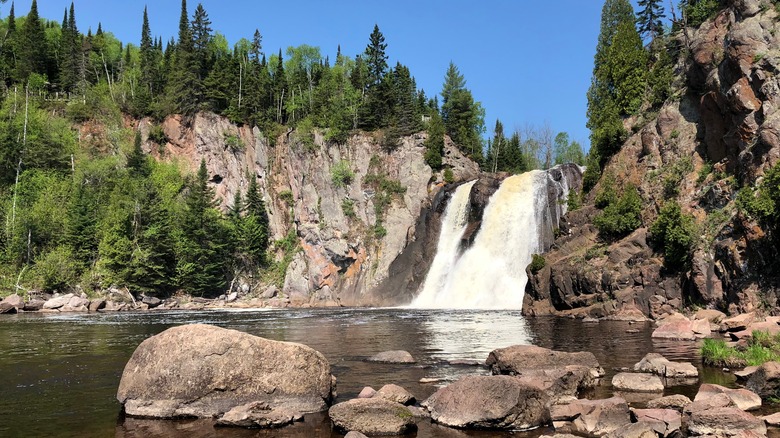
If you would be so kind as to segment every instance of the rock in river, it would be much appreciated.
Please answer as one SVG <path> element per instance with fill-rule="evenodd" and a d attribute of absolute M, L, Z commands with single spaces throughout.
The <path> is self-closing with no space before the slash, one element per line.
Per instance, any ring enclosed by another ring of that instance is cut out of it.
<path fill-rule="evenodd" d="M 329 409 L 329 415 L 334 424 L 339 430 L 354 431 L 370 435 L 401 435 L 416 429 L 416 424 L 410 410 L 402 404 L 379 398 L 372 398 L 368 399 L 354 399 L 334 405 Z"/>
<path fill-rule="evenodd" d="M 399 350 L 397 351 L 390 351 L 382 352 L 368 358 L 366 361 L 371 362 L 385 363 L 400 364 L 412 364 L 416 363 L 416 362 L 412 355 L 405 351 Z"/>
<path fill-rule="evenodd" d="M 217 416 L 239 406 L 254 402 L 265 402 L 270 409 L 286 408 L 303 414 L 325 410 L 334 398 L 335 379 L 330 372 L 330 365 L 322 354 L 304 345 L 268 340 L 237 331 L 201 324 L 174 327 L 145 340 L 139 345 L 126 365 L 119 386 L 117 397 L 128 415 L 158 418 L 166 418 L 186 416 L 203 417 Z"/>

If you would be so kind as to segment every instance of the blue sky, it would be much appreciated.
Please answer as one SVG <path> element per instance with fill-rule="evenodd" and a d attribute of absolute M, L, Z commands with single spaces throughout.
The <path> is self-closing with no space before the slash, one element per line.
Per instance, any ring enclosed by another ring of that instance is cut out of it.
<path fill-rule="evenodd" d="M 555 132 L 566 131 L 587 148 L 589 132 L 585 126 L 586 92 L 589 85 L 602 5 L 602 0 L 489 0 L 477 2 L 472 0 L 399 0 L 380 2 L 361 0 L 332 1 L 316 0 L 299 0 L 291 2 L 246 0 L 201 0 L 216 30 L 224 34 L 232 45 L 241 37 L 251 38 L 256 27 L 262 33 L 265 53 L 275 53 L 292 45 L 308 44 L 321 47 L 323 53 L 335 57 L 337 45 L 341 44 L 343 53 L 352 56 L 363 51 L 374 24 L 378 24 L 386 39 L 391 65 L 398 61 L 408 66 L 420 87 L 429 95 L 440 92 L 445 72 L 451 59 L 459 67 L 475 97 L 486 107 L 486 125 L 490 132 L 499 117 L 508 132 L 532 124 L 539 126 L 548 121 Z M 139 44 L 144 4 L 148 5 L 152 33 L 166 41 L 176 34 L 181 0 L 75 0 L 77 24 L 83 33 L 91 27 L 93 32 L 101 21 L 104 30 L 113 32 L 121 41 Z M 40 16 L 59 21 L 72 0 L 38 0 Z M 25 15 L 29 10 L 31 0 L 16 0 L 16 15 Z M 188 0 L 188 11 L 191 17 L 198 1 Z M 0 6 L 0 15 L 7 16 L 10 2 Z"/>

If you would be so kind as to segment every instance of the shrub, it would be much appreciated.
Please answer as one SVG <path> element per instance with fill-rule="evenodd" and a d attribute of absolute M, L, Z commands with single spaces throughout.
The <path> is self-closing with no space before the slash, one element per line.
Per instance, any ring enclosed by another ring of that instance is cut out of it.
<path fill-rule="evenodd" d="M 279 198 L 285 202 L 288 206 L 288 207 L 292 207 L 294 204 L 294 200 L 292 192 L 289 190 L 285 190 L 279 193 Z"/>
<path fill-rule="evenodd" d="M 454 176 L 452 171 L 450 168 L 446 168 L 443 173 L 443 178 L 446 184 L 452 184 L 454 181 Z"/>
<path fill-rule="evenodd" d="M 666 267 L 676 270 L 686 267 L 689 263 L 691 250 L 693 245 L 695 228 L 692 216 L 682 214 L 679 204 L 675 202 L 667 202 L 662 208 L 657 219 L 650 227 L 651 241 L 656 247 L 663 250 Z"/>
<path fill-rule="evenodd" d="M 599 179 L 601 175 L 601 169 L 598 157 L 593 153 L 588 155 L 586 170 L 583 175 L 583 184 L 582 193 L 589 193 L 592 188 L 597 184 Z"/>
<path fill-rule="evenodd" d="M 377 239 L 381 239 L 387 235 L 387 231 L 380 222 L 374 226 L 373 232 L 374 230 L 374 235 Z"/>
<path fill-rule="evenodd" d="M 536 274 L 544 268 L 546 264 L 546 261 L 544 257 L 538 254 L 532 254 L 532 261 L 530 265 L 529 264 L 529 269 L 532 274 Z"/>
<path fill-rule="evenodd" d="M 341 160 L 331 168 L 331 178 L 333 183 L 337 188 L 341 188 L 349 185 L 353 180 L 355 175 L 353 171 L 349 162 L 345 160 Z"/>
<path fill-rule="evenodd" d="M 614 186 L 615 182 L 614 175 L 608 174 L 602 178 L 599 190 L 596 194 L 594 202 L 597 208 L 603 209 L 614 203 L 618 200 L 617 193 Z"/>
<path fill-rule="evenodd" d="M 688 25 L 695 27 L 700 26 L 705 21 L 714 16 L 722 7 L 721 0 L 699 0 L 695 2 L 687 2 L 684 8 L 684 12 L 687 18 Z"/>
<path fill-rule="evenodd" d="M 245 146 L 241 138 L 236 135 L 226 133 L 224 137 L 225 143 L 232 151 L 241 151 L 245 149 Z"/>
<path fill-rule="evenodd" d="M 164 131 L 160 125 L 155 125 L 150 128 L 148 139 L 160 145 L 163 145 L 167 143 L 168 139 L 164 132 Z"/>
<path fill-rule="evenodd" d="M 76 282 L 79 270 L 73 254 L 67 246 L 59 246 L 38 259 L 35 265 L 34 273 L 38 280 L 41 288 L 45 291 L 62 291 Z"/>
<path fill-rule="evenodd" d="M 353 200 L 349 198 L 344 198 L 341 205 L 343 213 L 348 217 L 351 218 L 355 218 L 356 216 L 354 208 L 354 202 Z"/>
<path fill-rule="evenodd" d="M 677 161 L 675 164 L 668 168 L 663 181 L 664 194 L 667 199 L 676 196 L 679 192 L 681 182 L 687 174 L 693 171 L 693 165 L 690 157 L 686 157 Z"/>
<path fill-rule="evenodd" d="M 581 196 L 578 192 L 574 190 L 570 190 L 566 201 L 567 205 L 567 211 L 574 211 L 580 208 L 582 204 Z"/>
<path fill-rule="evenodd" d="M 625 235 L 638 228 L 641 224 L 641 198 L 637 190 L 634 186 L 630 185 L 625 189 L 623 194 L 618 201 L 609 205 L 594 219 L 594 223 L 602 235 L 613 237 L 619 237 Z"/>
<path fill-rule="evenodd" d="M 765 221 L 771 228 L 776 228 L 780 222 L 777 216 L 778 209 L 780 205 L 780 165 L 777 165 L 766 171 L 764 178 L 760 185 L 755 189 L 747 187 L 742 189 L 738 194 L 736 201 L 737 207 L 744 213 L 755 219 Z"/>

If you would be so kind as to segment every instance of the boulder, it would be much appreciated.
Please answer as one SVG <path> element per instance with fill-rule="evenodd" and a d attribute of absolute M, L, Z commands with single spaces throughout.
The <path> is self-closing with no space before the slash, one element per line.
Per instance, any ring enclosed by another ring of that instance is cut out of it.
<path fill-rule="evenodd" d="M 358 395 L 358 398 L 372 398 L 377 392 L 376 390 L 371 387 L 366 386 L 368 387 L 364 387 Z"/>
<path fill-rule="evenodd" d="M 755 320 L 755 314 L 751 312 L 738 315 L 731 318 L 724 319 L 721 323 L 721 331 L 727 331 L 732 332 L 744 330 Z"/>
<path fill-rule="evenodd" d="M 304 345 L 268 340 L 237 331 L 201 324 L 174 327 L 145 340 L 139 345 L 126 365 L 120 381 L 117 398 L 129 416 L 164 418 L 187 416 L 196 417 L 212 417 L 238 406 L 253 402 L 265 402 L 272 409 L 285 408 L 305 414 L 325 410 L 334 397 L 335 379 L 330 373 L 330 365 L 322 354 Z"/>
<path fill-rule="evenodd" d="M 733 401 L 725 394 L 716 394 L 701 400 L 693 402 L 684 407 L 683 413 L 689 415 L 693 413 L 717 408 L 730 407 L 734 407 Z"/>
<path fill-rule="evenodd" d="M 722 320 L 726 318 L 726 314 L 717 310 L 711 309 L 702 309 L 697 311 L 694 315 L 694 319 L 705 319 L 711 323 L 717 324 L 721 322 Z"/>
<path fill-rule="evenodd" d="M 732 389 L 714 384 L 702 384 L 697 394 L 694 399 L 694 402 L 702 401 L 710 398 L 718 394 L 725 394 L 732 402 L 734 406 L 744 411 L 748 411 L 757 409 L 761 407 L 761 398 L 755 393 L 746 389 Z"/>
<path fill-rule="evenodd" d="M 46 301 L 43 306 L 43 309 L 58 309 L 65 306 L 69 304 L 69 302 L 74 296 L 74 294 L 65 294 L 67 295 L 56 296 Z"/>
<path fill-rule="evenodd" d="M 21 297 L 17 294 L 12 294 L 4 298 L 2 301 L 14 307 L 18 310 L 20 310 L 24 309 L 25 303 L 22 297 Z"/>
<path fill-rule="evenodd" d="M 431 420 L 451 427 L 487 429 L 514 429 L 524 430 L 541 426 L 548 421 L 547 396 L 542 388 L 510 376 L 468 376 L 440 389 L 421 404 L 431 412 Z"/>
<path fill-rule="evenodd" d="M 695 435 L 734 436 L 743 431 L 751 431 L 765 437 L 767 431 L 766 426 L 763 420 L 756 417 L 735 407 L 725 407 L 705 410 L 692 413 L 687 422 L 689 433 Z"/>
<path fill-rule="evenodd" d="M 617 373 L 612 380 L 612 385 L 615 389 L 624 391 L 645 392 L 663 392 L 664 388 L 664 384 L 659 377 L 651 374 L 643 373 Z"/>
<path fill-rule="evenodd" d="M 555 405 L 550 407 L 550 416 L 556 431 L 565 431 L 590 437 L 602 436 L 613 432 L 625 427 L 631 423 L 628 405 L 624 399 L 617 397 L 613 397 L 608 399 L 596 400 L 581 399 L 565 405 Z"/>
<path fill-rule="evenodd" d="M 693 340 L 697 338 L 696 334 L 693 330 L 693 323 L 686 318 L 684 319 L 676 319 L 663 322 L 653 332 L 651 336 L 653 338 L 671 339 L 680 340 Z"/>
<path fill-rule="evenodd" d="M 746 329 L 734 332 L 729 332 L 729 337 L 734 341 L 751 338 L 754 331 L 762 331 L 774 336 L 775 335 L 780 334 L 780 325 L 773 321 L 765 321 L 761 322 L 754 322 L 748 325 Z"/>
<path fill-rule="evenodd" d="M 300 413 L 284 408 L 273 409 L 266 402 L 252 402 L 247 404 L 235 407 L 226 413 L 216 421 L 216 426 L 226 426 L 252 428 L 274 428 L 281 427 L 302 419 L 303 417 Z"/>
<path fill-rule="evenodd" d="M 144 295 L 141 300 L 143 304 L 146 304 L 149 308 L 153 308 L 157 307 L 162 304 L 162 300 L 156 297 L 152 296 L 148 296 Z"/>
<path fill-rule="evenodd" d="M 375 393 L 374 396 L 399 403 L 405 405 L 410 405 L 415 403 L 415 397 L 407 390 L 395 384 L 389 384 L 383 386 L 380 390 Z"/>
<path fill-rule="evenodd" d="M 678 394 L 667 396 L 649 401 L 646 405 L 648 409 L 673 409 L 682 412 L 686 406 L 692 403 L 690 399 L 684 395 Z"/>
<path fill-rule="evenodd" d="M 556 351 L 532 345 L 517 345 L 494 350 L 489 354 L 485 364 L 490 368 L 493 374 L 516 375 L 530 369 L 542 369 L 559 368 L 573 365 L 589 367 L 593 378 L 601 377 L 605 374 L 594 355 L 589 352 L 576 352 L 572 353 Z"/>
<path fill-rule="evenodd" d="M 18 312 L 18 309 L 10 303 L 4 301 L 0 301 L 0 314 L 14 314 Z"/>
<path fill-rule="evenodd" d="M 405 351 L 400 350 L 396 351 L 388 351 L 379 353 L 366 359 L 369 362 L 387 363 L 394 364 L 412 364 L 416 363 L 416 362 L 412 355 Z"/>
<path fill-rule="evenodd" d="M 738 371 L 735 371 L 734 374 L 737 380 L 744 382 L 748 380 L 753 373 L 755 373 L 759 366 L 748 366 L 743 369 Z"/>
<path fill-rule="evenodd" d="M 656 433 L 662 437 L 667 437 L 671 435 L 680 433 L 682 425 L 682 416 L 679 411 L 671 409 L 633 409 L 632 413 L 637 422 L 643 422 L 649 424 Z"/>
<path fill-rule="evenodd" d="M 44 305 L 46 301 L 45 300 L 37 299 L 33 299 L 24 304 L 24 310 L 27 311 L 38 311 L 42 310 Z"/>
<path fill-rule="evenodd" d="M 104 299 L 95 299 L 91 301 L 90 302 L 88 308 L 89 312 L 96 312 L 105 308 L 106 306 L 106 300 Z"/>
<path fill-rule="evenodd" d="M 696 338 L 705 338 L 711 334 L 711 329 L 710 322 L 705 319 L 695 319 L 691 321 L 691 330 L 693 331 Z"/>
<path fill-rule="evenodd" d="M 754 373 L 749 377 L 745 387 L 754 392 L 764 399 L 771 397 L 777 397 L 780 393 L 780 363 L 772 361 L 765 363 L 758 367 Z"/>
<path fill-rule="evenodd" d="M 362 433 L 355 431 L 351 431 L 347 433 L 344 438 L 368 438 L 367 436 Z"/>
<path fill-rule="evenodd" d="M 564 397 L 571 396 L 575 397 L 584 390 L 595 387 L 598 381 L 593 375 L 592 369 L 586 366 L 574 365 L 571 365 L 560 368 L 540 369 L 530 369 L 521 373 L 516 375 L 518 379 L 541 387 L 553 401 Z"/>
<path fill-rule="evenodd" d="M 639 422 L 633 423 L 617 429 L 607 434 L 605 438 L 659 438 L 655 431 L 652 424 L 641 421 Z"/>
<path fill-rule="evenodd" d="M 657 375 L 669 378 L 687 378 L 698 377 L 698 371 L 693 365 L 689 363 L 673 362 L 668 360 L 658 353 L 648 353 L 641 361 L 634 365 L 634 371 L 657 374 Z"/>
<path fill-rule="evenodd" d="M 355 431 L 369 435 L 400 435 L 416 430 L 416 425 L 411 411 L 401 404 L 379 398 L 355 399 L 333 405 L 329 411 L 329 415 L 335 427 L 345 431 Z"/>
<path fill-rule="evenodd" d="M 775 427 L 780 427 L 780 412 L 778 412 L 773 414 L 761 417 L 760 418 L 765 421 L 765 422 L 768 426 Z"/>

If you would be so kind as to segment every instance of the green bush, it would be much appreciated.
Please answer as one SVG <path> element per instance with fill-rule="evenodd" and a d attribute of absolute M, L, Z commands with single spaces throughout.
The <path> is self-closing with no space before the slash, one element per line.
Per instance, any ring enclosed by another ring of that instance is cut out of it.
<path fill-rule="evenodd" d="M 544 257 L 538 254 L 532 254 L 532 261 L 530 265 L 529 264 L 529 269 L 532 274 L 536 274 L 544 268 L 546 264 L 546 261 Z"/>
<path fill-rule="evenodd" d="M 597 208 L 603 209 L 617 202 L 618 198 L 615 186 L 615 180 L 614 175 L 609 174 L 605 174 L 601 181 L 598 193 L 596 193 L 594 203 Z"/>
<path fill-rule="evenodd" d="M 340 188 L 347 186 L 353 181 L 355 175 L 351 167 L 350 162 L 345 160 L 341 160 L 331 168 L 331 178 L 333 183 L 335 187 Z"/>
<path fill-rule="evenodd" d="M 587 166 L 583 175 L 583 184 L 582 193 L 589 193 L 593 187 L 597 184 L 599 179 L 601 175 L 601 168 L 599 162 L 599 158 L 593 153 L 589 153 L 587 160 Z"/>
<path fill-rule="evenodd" d="M 341 205 L 343 213 L 348 217 L 351 218 L 355 218 L 356 214 L 354 208 L 354 202 L 353 200 L 349 198 L 344 198 Z"/>
<path fill-rule="evenodd" d="M 615 202 L 609 205 L 598 215 L 594 218 L 594 223 L 599 230 L 600 234 L 610 237 L 618 237 L 626 235 L 641 226 L 641 198 L 635 186 L 629 185 L 624 191 L 623 195 Z"/>
<path fill-rule="evenodd" d="M 651 242 L 657 247 L 663 250 L 666 267 L 676 270 L 687 267 L 690 260 L 691 249 L 693 245 L 695 236 L 695 228 L 693 216 L 682 214 L 681 209 L 678 203 L 669 201 L 663 206 L 656 221 L 650 226 Z"/>
<path fill-rule="evenodd" d="M 450 168 L 446 168 L 443 173 L 443 178 L 445 183 L 450 184 L 454 183 L 454 176 L 452 171 Z"/>
<path fill-rule="evenodd" d="M 667 199 L 678 195 L 679 193 L 681 183 L 687 174 L 693 171 L 693 165 L 690 157 L 684 157 L 666 170 L 666 174 L 663 181 L 664 195 Z"/>
<path fill-rule="evenodd" d="M 780 223 L 777 212 L 780 208 L 780 165 L 776 165 L 765 172 L 764 179 L 756 189 L 748 187 L 744 188 L 739 192 L 736 200 L 736 204 L 740 211 L 755 219 L 765 221 L 771 228 L 777 228 Z"/>
<path fill-rule="evenodd" d="M 148 138 L 159 145 L 163 145 L 167 143 L 168 139 L 164 132 L 164 131 L 160 125 L 155 125 L 150 128 Z"/>
<path fill-rule="evenodd" d="M 689 1 L 691 0 L 685 2 L 684 8 L 684 12 L 687 18 L 688 25 L 695 27 L 700 26 L 705 21 L 715 16 L 722 7 L 721 0 L 705 0 Z"/>
<path fill-rule="evenodd" d="M 574 211 L 580 208 L 582 204 L 581 196 L 580 193 L 574 190 L 570 190 L 566 201 L 567 205 L 567 211 Z"/>
<path fill-rule="evenodd" d="M 285 190 L 279 193 L 279 198 L 285 202 L 288 206 L 288 207 L 292 207 L 294 205 L 294 201 L 293 194 L 290 190 Z"/>
<path fill-rule="evenodd" d="M 243 151 L 245 148 L 244 142 L 236 135 L 226 133 L 224 137 L 225 143 L 232 151 Z"/>
<path fill-rule="evenodd" d="M 41 257 L 36 262 L 34 270 L 34 274 L 38 281 L 41 288 L 45 291 L 62 291 L 74 284 L 78 278 L 79 268 L 74 256 L 69 248 L 65 246 L 59 246 Z"/>

